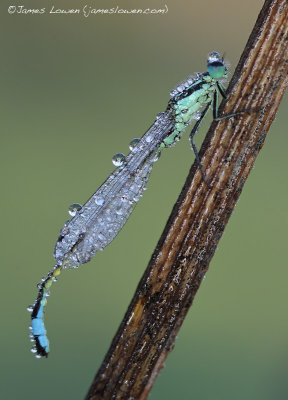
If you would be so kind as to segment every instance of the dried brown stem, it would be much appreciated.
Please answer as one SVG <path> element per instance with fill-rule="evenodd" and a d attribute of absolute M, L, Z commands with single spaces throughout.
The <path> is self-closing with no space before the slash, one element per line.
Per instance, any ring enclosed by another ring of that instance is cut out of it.
<path fill-rule="evenodd" d="M 220 112 L 225 113 L 242 110 L 251 111 L 227 120 L 213 122 L 203 144 L 200 154 L 206 175 L 211 180 L 211 189 L 207 188 L 195 163 L 191 169 L 189 175 L 149 264 L 139 284 L 131 303 L 102 365 L 93 382 L 86 399 L 146 399 L 165 359 L 174 346 L 174 341 L 204 276 L 207 271 L 209 264 L 249 173 L 262 146 L 269 128 L 273 120 L 287 85 L 288 61 L 288 0 L 273 0 L 266 1 L 261 12 L 228 88 L 229 98 L 221 107 Z"/>

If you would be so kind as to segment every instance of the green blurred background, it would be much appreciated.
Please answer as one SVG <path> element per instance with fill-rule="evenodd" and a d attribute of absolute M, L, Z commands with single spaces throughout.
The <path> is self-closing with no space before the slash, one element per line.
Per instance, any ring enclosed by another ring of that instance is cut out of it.
<path fill-rule="evenodd" d="M 54 1 L 55 8 L 81 8 L 85 5 L 98 8 L 109 8 L 118 5 L 124 8 L 157 8 L 167 4 L 169 10 L 166 15 L 68 15 L 48 15 L 53 2 L 42 0 L 15 3 L 6 0 L 1 3 L 1 118 L 2 126 L 1 151 L 2 189 L 1 326 L 1 399 L 79 399 L 83 398 L 107 350 L 166 222 L 193 160 L 186 134 L 178 146 L 164 152 L 155 166 L 146 192 L 124 229 L 111 245 L 78 270 L 64 271 L 49 299 L 45 318 L 52 351 L 48 359 L 37 360 L 30 351 L 28 334 L 29 314 L 25 309 L 37 296 L 36 284 L 53 266 L 53 249 L 58 233 L 68 216 L 67 209 L 72 202 L 84 203 L 113 169 L 111 158 L 115 152 L 128 152 L 129 139 L 141 136 L 154 120 L 156 114 L 165 109 L 171 89 L 193 72 L 204 71 L 207 53 L 216 50 L 227 55 L 233 72 L 263 3 L 259 0 L 178 1 L 164 0 Z M 285 112 L 287 97 L 282 104 L 257 161 L 195 301 L 181 330 L 175 346 L 151 393 L 150 399 L 284 399 L 287 394 L 287 288 L 288 276 L 286 254 L 288 194 L 286 156 L 288 144 Z M 48 8 L 45 15 L 8 15 L 8 6 L 18 4 L 31 8 Z M 197 138 L 199 146 L 212 119 L 209 115 Z"/>

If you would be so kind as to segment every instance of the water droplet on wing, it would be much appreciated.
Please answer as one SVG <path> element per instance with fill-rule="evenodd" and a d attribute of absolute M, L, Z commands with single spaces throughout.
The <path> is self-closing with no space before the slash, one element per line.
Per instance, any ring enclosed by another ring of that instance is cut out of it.
<path fill-rule="evenodd" d="M 102 197 L 98 196 L 96 196 L 95 201 L 96 204 L 99 205 L 103 205 L 104 203 L 104 199 Z"/>
<path fill-rule="evenodd" d="M 122 166 L 124 163 L 126 159 L 125 155 L 122 153 L 116 153 L 112 158 L 112 163 L 117 167 Z"/>
<path fill-rule="evenodd" d="M 136 147 L 140 140 L 139 138 L 134 138 L 130 141 L 129 148 L 133 153 L 133 149 L 135 152 L 135 147 Z"/>
<path fill-rule="evenodd" d="M 82 206 L 82 205 L 78 203 L 74 203 L 71 205 L 70 206 L 68 210 L 69 214 L 73 217 L 81 210 Z"/>

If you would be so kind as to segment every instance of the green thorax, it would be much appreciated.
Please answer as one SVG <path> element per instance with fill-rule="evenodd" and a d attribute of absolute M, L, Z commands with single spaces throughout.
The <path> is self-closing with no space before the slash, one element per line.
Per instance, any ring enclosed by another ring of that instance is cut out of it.
<path fill-rule="evenodd" d="M 174 110 L 175 125 L 172 133 L 165 139 L 162 147 L 168 147 L 179 141 L 186 127 L 194 120 L 199 119 L 200 113 L 203 107 L 209 103 L 212 103 L 214 91 L 216 90 L 215 83 L 216 85 L 217 80 L 213 78 L 206 72 L 198 75 L 196 79 L 191 83 L 191 78 L 186 81 L 170 94 L 172 95 L 168 107 Z"/>
<path fill-rule="evenodd" d="M 160 149 L 171 146 L 180 139 L 185 129 L 193 120 L 197 120 L 201 118 L 201 113 L 205 106 L 212 104 L 214 95 L 217 96 L 214 91 L 221 90 L 222 86 L 219 81 L 220 80 L 227 77 L 227 65 L 224 61 L 223 57 L 220 56 L 218 52 L 211 52 L 208 57 L 207 62 L 207 71 L 199 74 L 195 77 L 189 78 L 183 83 L 178 86 L 175 90 L 171 92 L 171 97 L 168 105 L 168 109 L 172 109 L 174 113 L 175 123 L 172 133 L 165 139 L 160 147 Z"/>

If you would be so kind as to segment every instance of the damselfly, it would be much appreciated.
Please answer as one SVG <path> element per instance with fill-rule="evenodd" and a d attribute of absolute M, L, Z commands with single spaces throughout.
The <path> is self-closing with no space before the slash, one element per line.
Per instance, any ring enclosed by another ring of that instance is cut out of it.
<path fill-rule="evenodd" d="M 166 111 L 159 114 L 153 124 L 142 137 L 133 139 L 130 144 L 130 152 L 127 157 L 120 153 L 116 154 L 113 158 L 113 163 L 117 168 L 83 206 L 75 204 L 70 207 L 70 214 L 74 217 L 67 222 L 61 230 L 54 251 L 56 263 L 51 272 L 38 285 L 38 295 L 36 301 L 28 309 L 31 313 L 31 337 L 34 344 L 32 351 L 39 358 L 49 355 L 49 344 L 44 323 L 44 309 L 52 282 L 55 281 L 63 268 L 76 268 L 80 265 L 89 261 L 98 250 L 102 250 L 114 239 L 128 219 L 135 205 L 141 196 L 144 190 L 154 163 L 159 157 L 161 151 L 166 147 L 170 147 L 179 141 L 186 127 L 194 120 L 197 120 L 190 134 L 190 142 L 203 178 L 208 186 L 207 180 L 193 138 L 198 129 L 201 122 L 208 110 L 212 106 L 214 119 L 221 119 L 240 114 L 236 113 L 218 117 L 218 92 L 225 98 L 225 93 L 221 81 L 227 77 L 227 65 L 217 52 L 211 52 L 207 61 L 207 71 L 190 77 L 171 92 L 171 96 Z"/>

